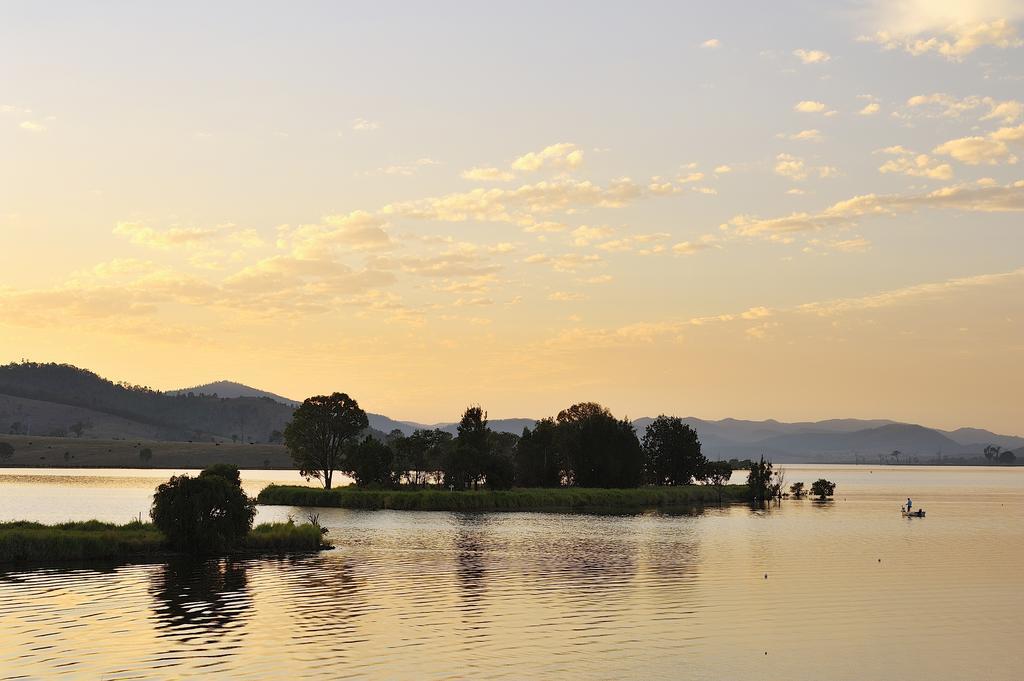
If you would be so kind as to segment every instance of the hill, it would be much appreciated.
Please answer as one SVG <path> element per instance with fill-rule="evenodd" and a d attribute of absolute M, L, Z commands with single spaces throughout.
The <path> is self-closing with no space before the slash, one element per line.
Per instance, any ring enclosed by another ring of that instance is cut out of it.
<path fill-rule="evenodd" d="M 268 398 L 292 407 L 297 407 L 301 402 L 232 381 L 223 380 L 187 388 L 168 391 L 163 391 L 165 395 L 177 396 L 190 394 L 197 395 L 206 395 L 223 398 L 253 397 L 258 398 Z"/>

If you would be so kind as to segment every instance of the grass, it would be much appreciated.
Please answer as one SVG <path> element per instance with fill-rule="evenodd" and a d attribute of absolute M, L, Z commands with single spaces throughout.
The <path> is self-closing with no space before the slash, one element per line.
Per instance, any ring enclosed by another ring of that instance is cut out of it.
<path fill-rule="evenodd" d="M 6 442 L 12 445 L 14 452 L 10 458 L 0 459 L 0 475 L 3 468 L 31 467 L 36 468 L 107 468 L 200 469 L 216 463 L 230 463 L 245 469 L 293 469 L 293 464 L 286 448 L 279 444 L 273 444 L 223 441 L 213 442 L 200 442 L 156 441 L 139 438 L 125 439 L 97 439 L 87 436 L 81 438 L 0 434 L 0 442 Z M 148 461 L 140 458 L 140 450 L 149 448 L 153 455 Z"/>
<path fill-rule="evenodd" d="M 373 510 L 378 509 L 436 511 L 633 511 L 657 508 L 683 508 L 719 503 L 718 491 L 714 486 L 694 485 L 671 487 L 646 487 L 627 489 L 567 488 L 528 488 L 503 491 L 451 491 L 439 489 L 404 490 L 362 490 L 351 486 L 329 490 L 298 486 L 269 485 L 256 497 L 259 504 L 274 505 L 315 506 Z M 747 485 L 726 485 L 721 488 L 721 502 L 747 501 L 749 495 Z"/>
<path fill-rule="evenodd" d="M 0 523 L 0 564 L 18 562 L 49 563 L 97 560 L 153 558 L 177 555 L 168 548 L 166 538 L 153 524 L 136 521 L 122 525 L 91 520 L 50 525 L 24 521 Z M 277 553 L 301 551 L 314 551 L 331 546 L 323 539 L 319 527 L 309 524 L 297 525 L 291 522 L 258 525 L 252 530 L 236 553 Z"/>

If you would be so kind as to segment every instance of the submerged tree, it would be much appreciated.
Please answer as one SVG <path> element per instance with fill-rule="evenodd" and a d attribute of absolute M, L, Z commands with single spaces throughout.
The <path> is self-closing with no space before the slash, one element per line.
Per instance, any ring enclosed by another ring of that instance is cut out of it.
<path fill-rule="evenodd" d="M 753 464 L 748 475 L 748 484 L 750 489 L 751 499 L 756 503 L 762 503 L 772 498 L 772 480 L 773 476 L 772 463 L 766 460 L 762 454 L 759 461 Z"/>
<path fill-rule="evenodd" d="M 715 487 L 718 497 L 719 504 L 722 499 L 722 487 L 730 481 L 732 473 L 732 467 L 730 463 L 726 461 L 716 461 L 706 463 L 703 477 L 706 484 L 710 484 Z"/>
<path fill-rule="evenodd" d="M 686 485 L 701 477 L 707 461 L 701 452 L 701 444 L 696 431 L 679 418 L 660 415 L 647 428 L 642 442 L 645 458 L 645 470 L 647 481 L 657 485 Z"/>
<path fill-rule="evenodd" d="M 805 484 L 802 482 L 795 482 L 790 485 L 790 492 L 794 498 L 802 498 L 806 493 L 805 489 Z"/>
<path fill-rule="evenodd" d="M 825 501 L 829 497 L 833 496 L 836 485 L 837 484 L 822 478 L 812 483 L 811 488 L 811 494 L 817 496 L 819 500 Z"/>
<path fill-rule="evenodd" d="M 316 396 L 306 399 L 294 413 L 284 432 L 284 440 L 295 465 L 304 477 L 311 477 L 322 481 L 326 490 L 330 489 L 334 471 L 340 468 L 345 446 L 357 438 L 368 426 L 367 414 L 360 408 L 356 400 L 343 393 L 336 393 L 329 396 Z"/>

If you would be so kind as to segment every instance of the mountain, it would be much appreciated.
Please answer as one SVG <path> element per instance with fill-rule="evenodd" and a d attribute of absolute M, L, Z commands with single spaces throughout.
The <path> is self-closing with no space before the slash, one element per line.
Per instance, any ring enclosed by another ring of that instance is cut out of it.
<path fill-rule="evenodd" d="M 300 402 L 269 392 L 261 390 L 233 381 L 223 380 L 183 389 L 164 391 L 165 395 L 179 396 L 191 394 L 196 395 L 209 395 L 224 398 L 253 397 L 260 398 L 268 398 L 292 407 L 297 407 Z"/>
<path fill-rule="evenodd" d="M 22 363 L 0 366 L 0 432 L 37 435 L 66 435 L 81 423 L 86 438 L 208 441 L 212 439 L 267 442 L 272 432 L 283 430 L 298 402 L 236 382 L 222 381 L 166 392 L 106 380 L 89 371 L 69 365 Z M 1024 450 L 1024 438 L 970 427 L 946 431 L 886 420 L 835 419 L 815 422 L 752 421 L 728 418 L 715 421 L 686 416 L 683 420 L 697 431 L 707 457 L 715 459 L 767 457 L 781 463 L 867 460 L 899 450 L 905 456 L 928 460 L 940 453 L 945 456 L 979 457 L 986 444 L 996 444 L 1006 449 Z M 381 414 L 367 413 L 371 431 L 380 436 L 396 429 L 407 435 L 418 429 L 438 428 L 455 434 L 457 422 L 427 424 L 393 419 Z M 535 420 L 526 418 L 491 419 L 490 428 L 519 435 L 525 427 L 534 427 Z M 653 418 L 647 417 L 632 421 L 641 438 Z"/>

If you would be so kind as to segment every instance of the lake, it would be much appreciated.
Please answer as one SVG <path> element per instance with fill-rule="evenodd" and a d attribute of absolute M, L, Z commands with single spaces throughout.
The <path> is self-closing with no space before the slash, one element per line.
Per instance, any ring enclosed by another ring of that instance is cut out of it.
<path fill-rule="evenodd" d="M 625 516 L 520 513 L 470 514 L 319 509 L 337 549 L 308 557 L 0 570 L 0 678 L 192 679 L 219 672 L 224 678 L 283 679 L 325 678 L 818 679 L 1022 679 L 1024 666 L 1018 647 L 1024 611 L 1024 468 L 785 466 L 788 482 L 826 477 L 838 483 L 834 503 L 788 500 L 766 511 L 734 506 L 685 515 L 653 513 Z M 93 518 L 123 522 L 147 511 L 153 487 L 171 473 L 162 471 L 0 469 L 0 518 L 46 521 Z M 245 486 L 252 494 L 268 481 L 298 481 L 292 472 L 246 471 Z M 303 509 L 261 506 L 257 522 L 306 515 Z M 924 519 L 900 517 L 899 507 L 908 495 L 928 514 Z"/>

